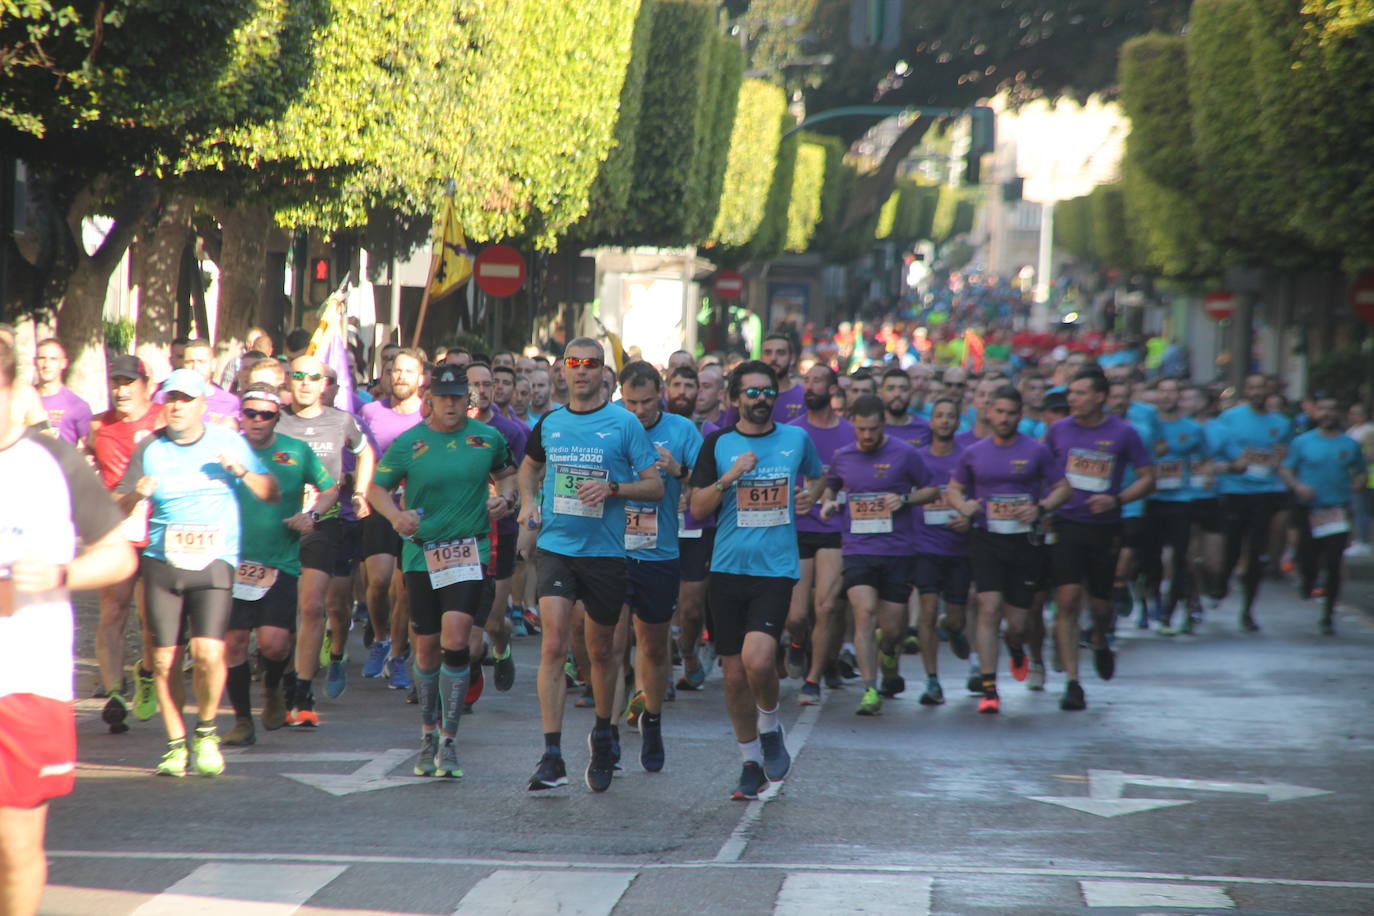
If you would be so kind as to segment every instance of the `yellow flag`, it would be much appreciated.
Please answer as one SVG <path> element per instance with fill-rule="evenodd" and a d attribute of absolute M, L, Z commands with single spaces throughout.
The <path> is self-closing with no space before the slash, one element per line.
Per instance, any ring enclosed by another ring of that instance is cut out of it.
<path fill-rule="evenodd" d="M 621 338 L 614 333 L 604 329 L 603 325 L 604 332 L 612 346 L 612 353 L 617 373 L 624 368 L 626 359 L 625 352 Z"/>
<path fill-rule="evenodd" d="M 468 280 L 472 272 L 472 262 L 463 231 L 456 216 L 450 199 L 446 203 L 441 232 L 436 238 L 432 250 L 435 268 L 430 290 L 430 298 L 439 298 L 459 287 Z"/>

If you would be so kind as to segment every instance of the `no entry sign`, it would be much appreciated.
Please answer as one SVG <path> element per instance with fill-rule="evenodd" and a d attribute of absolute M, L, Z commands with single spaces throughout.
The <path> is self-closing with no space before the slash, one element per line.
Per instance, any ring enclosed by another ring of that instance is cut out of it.
<path fill-rule="evenodd" d="M 731 300 L 740 298 L 744 289 L 744 278 L 737 270 L 723 269 L 716 274 L 715 283 L 715 290 L 720 299 Z"/>
<path fill-rule="evenodd" d="M 523 256 L 513 247 L 502 244 L 487 246 L 477 257 L 474 266 L 475 281 L 480 289 L 487 294 L 494 297 L 508 297 L 521 288 L 526 276 L 526 266 Z"/>

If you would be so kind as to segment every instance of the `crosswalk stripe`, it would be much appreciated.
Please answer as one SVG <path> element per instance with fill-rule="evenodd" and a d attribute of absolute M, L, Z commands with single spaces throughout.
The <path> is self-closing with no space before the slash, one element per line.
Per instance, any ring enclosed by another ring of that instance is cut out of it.
<path fill-rule="evenodd" d="M 637 875 L 635 871 L 601 871 L 589 872 L 501 869 L 482 879 L 462 898 L 454 916 L 542 916 L 555 912 L 562 916 L 608 916 Z"/>
<path fill-rule="evenodd" d="M 801 872 L 787 874 L 775 901 L 773 916 L 829 916 L 838 910 L 866 916 L 928 916 L 931 904 L 932 877 L 901 874 L 861 874 L 838 872 Z"/>
<path fill-rule="evenodd" d="M 1236 906 L 1223 887 L 1191 884 L 1187 885 L 1140 882 L 1079 880 L 1086 905 L 1093 907 L 1144 907 L 1163 906 L 1208 909 L 1230 909 Z"/>
<path fill-rule="evenodd" d="M 345 871 L 346 865 L 262 865 L 212 863 L 203 865 L 133 912 L 132 916 L 289 916 L 315 894 Z"/>

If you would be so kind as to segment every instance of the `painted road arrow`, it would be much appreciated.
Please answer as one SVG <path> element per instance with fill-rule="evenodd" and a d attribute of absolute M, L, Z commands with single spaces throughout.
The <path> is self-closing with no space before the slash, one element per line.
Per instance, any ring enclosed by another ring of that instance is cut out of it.
<path fill-rule="evenodd" d="M 1112 817 L 1158 809 L 1193 804 L 1191 799 L 1159 799 L 1123 798 L 1126 785 L 1199 791 L 1263 795 L 1271 802 L 1286 801 L 1329 794 L 1330 791 L 1275 782 L 1249 783 L 1215 780 L 1181 779 L 1127 773 L 1113 770 L 1089 770 L 1088 775 L 1089 794 L 1085 797 L 1029 796 L 1034 800 L 1069 808 L 1102 817 Z"/>
<path fill-rule="evenodd" d="M 345 774 L 309 773 L 281 773 L 285 777 L 336 796 L 340 796 L 403 786 L 422 785 L 433 781 L 415 777 L 394 778 L 387 775 L 400 764 L 414 756 L 415 752 L 407 749 L 391 749 L 381 752 L 322 752 L 254 754 L 250 751 L 226 751 L 224 755 L 232 764 L 253 763 L 348 762 L 362 760 L 366 762 L 354 772 Z"/>

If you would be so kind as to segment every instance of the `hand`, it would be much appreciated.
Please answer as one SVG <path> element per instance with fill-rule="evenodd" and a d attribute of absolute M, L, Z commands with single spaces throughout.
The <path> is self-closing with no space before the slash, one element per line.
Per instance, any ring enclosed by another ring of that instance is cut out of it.
<path fill-rule="evenodd" d="M 418 531 L 421 521 L 420 515 L 411 509 L 400 513 L 393 521 L 393 527 L 397 533 L 404 537 L 410 537 Z"/>
<path fill-rule="evenodd" d="M 1094 514 L 1100 514 L 1110 512 L 1120 507 L 1120 502 L 1118 498 L 1110 494 L 1098 493 L 1088 498 L 1087 505 L 1090 511 Z"/>
<path fill-rule="evenodd" d="M 824 500 L 821 505 L 820 516 L 822 520 L 828 520 L 839 510 L 839 503 L 835 500 Z"/>
<path fill-rule="evenodd" d="M 532 530 L 539 527 L 541 522 L 540 515 L 540 508 L 536 502 L 531 504 L 522 506 L 519 512 L 517 522 L 521 526 Z"/>
<path fill-rule="evenodd" d="M 808 513 L 815 504 L 816 500 L 809 490 L 804 486 L 798 486 L 795 490 L 795 494 L 794 498 L 796 515 L 802 515 Z"/>
<path fill-rule="evenodd" d="M 314 529 L 314 520 L 308 513 L 302 512 L 287 519 L 282 522 L 290 529 L 304 535 L 309 534 Z"/>
<path fill-rule="evenodd" d="M 960 513 L 956 513 L 955 518 L 947 524 L 954 531 L 961 534 L 968 533 L 971 529 L 971 522 L 969 518 Z"/>
<path fill-rule="evenodd" d="M 611 496 L 609 484 L 606 480 L 587 478 L 580 481 L 577 488 L 578 497 L 584 505 L 594 506 L 602 503 Z"/>
<path fill-rule="evenodd" d="M 662 446 L 655 446 L 660 457 L 655 462 L 655 466 L 663 470 L 665 474 L 675 479 L 681 477 L 682 467 L 680 462 L 676 461 L 668 450 Z"/>
<path fill-rule="evenodd" d="M 220 465 L 234 477 L 241 479 L 246 475 L 247 471 L 245 467 L 234 460 L 234 458 L 227 453 L 223 453 L 216 457 Z"/>
<path fill-rule="evenodd" d="M 14 589 L 19 592 L 32 594 L 54 590 L 60 587 L 62 573 L 60 565 L 28 560 L 16 560 L 11 567 L 11 572 Z"/>
<path fill-rule="evenodd" d="M 351 504 L 356 516 L 360 519 L 368 517 L 372 513 L 372 508 L 363 495 L 359 493 L 354 493 L 351 497 Z"/>
<path fill-rule="evenodd" d="M 738 456 L 726 475 L 733 475 L 729 482 L 731 483 L 753 470 L 756 466 L 758 461 L 757 455 L 751 451 L 747 451 Z"/>
<path fill-rule="evenodd" d="M 1034 524 L 1037 520 L 1039 515 L 1039 511 L 1035 503 L 1019 506 L 1015 511 L 1017 520 L 1026 524 Z"/>
<path fill-rule="evenodd" d="M 151 497 L 155 491 L 159 483 L 157 479 L 151 476 L 144 476 L 139 479 L 135 487 L 136 494 L 142 499 L 146 499 Z"/>
<path fill-rule="evenodd" d="M 884 502 L 886 510 L 890 513 L 895 512 L 901 508 L 904 504 L 902 501 L 902 495 L 898 494 L 889 493 L 884 495 Z"/>
<path fill-rule="evenodd" d="M 1309 503 L 1313 501 L 1316 495 L 1314 489 L 1307 485 L 1301 484 L 1297 484 L 1294 489 L 1295 494 L 1303 503 Z"/>
<path fill-rule="evenodd" d="M 1160 439 L 1155 442 L 1154 451 L 1157 456 L 1162 456 L 1167 453 L 1169 448 L 1167 440 Z"/>
<path fill-rule="evenodd" d="M 495 496 L 488 499 L 487 506 L 490 520 L 494 521 L 498 521 L 508 516 L 511 510 L 511 503 L 501 496 Z"/>
<path fill-rule="evenodd" d="M 680 513 L 685 513 L 688 507 L 689 502 L 688 497 L 687 490 L 684 488 L 680 494 L 677 510 Z"/>

